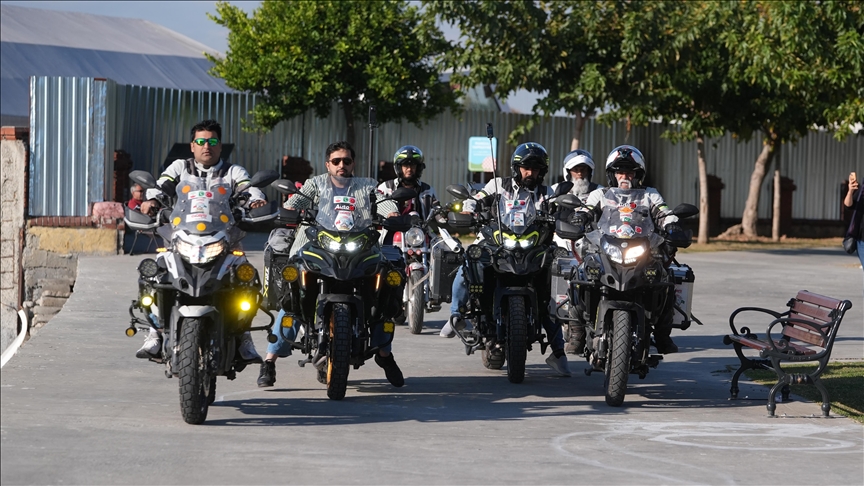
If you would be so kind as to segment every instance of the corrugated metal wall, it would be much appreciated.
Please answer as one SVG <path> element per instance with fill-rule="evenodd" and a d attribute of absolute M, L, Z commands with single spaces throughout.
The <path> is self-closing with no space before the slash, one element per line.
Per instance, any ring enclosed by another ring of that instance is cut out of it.
<path fill-rule="evenodd" d="M 224 142 L 236 144 L 229 160 L 245 166 L 251 174 L 260 169 L 279 169 L 282 155 L 298 156 L 311 161 L 316 173 L 322 173 L 326 145 L 346 137 L 345 117 L 336 105 L 327 119 L 317 119 L 311 112 L 279 124 L 269 133 L 251 133 L 242 130 L 257 99 L 251 94 L 199 92 L 125 85 L 85 78 L 38 77 L 31 80 L 31 215 L 86 215 L 90 202 L 110 199 L 110 156 L 116 148 L 130 153 L 136 168 L 157 173 L 174 143 L 188 143 L 190 126 L 208 117 L 221 121 Z M 495 112 L 470 111 L 457 118 L 447 112 L 419 129 L 410 123 L 387 123 L 376 129 L 375 159 L 389 159 L 401 145 L 412 144 L 423 149 L 427 164 L 424 180 L 434 186 L 444 201 L 446 185 L 467 182 L 468 138 L 485 135 L 486 122 L 492 122 L 499 141 L 499 172 L 509 176 L 509 155 L 514 148 L 503 141 L 526 115 Z M 795 145 L 783 145 L 780 157 L 782 174 L 794 180 L 793 219 L 831 220 L 839 218 L 840 186 L 851 170 L 863 171 L 864 136 L 852 137 L 845 142 L 836 142 L 829 133 L 813 132 Z M 593 153 L 599 166 L 594 175 L 595 182 L 606 184 L 602 164 L 612 147 L 628 142 L 640 148 L 648 160 L 648 179 L 672 206 L 681 202 L 698 203 L 698 171 L 695 141 L 674 145 L 660 137 L 664 126 L 634 127 L 629 134 L 622 122 L 608 127 L 589 119 L 584 126 L 580 147 Z M 753 166 L 762 146 L 760 139 L 740 143 L 730 136 L 706 140 L 708 171 L 723 179 L 721 217 L 741 218 Z M 547 183 L 556 181 L 561 173 L 561 161 L 569 150 L 576 119 L 551 116 L 542 120 L 523 139 L 545 145 L 552 159 Z M 363 121 L 354 124 L 359 175 L 369 175 L 369 129 Z M 758 215 L 767 219 L 771 213 L 772 182 L 770 173 L 763 184 Z"/>

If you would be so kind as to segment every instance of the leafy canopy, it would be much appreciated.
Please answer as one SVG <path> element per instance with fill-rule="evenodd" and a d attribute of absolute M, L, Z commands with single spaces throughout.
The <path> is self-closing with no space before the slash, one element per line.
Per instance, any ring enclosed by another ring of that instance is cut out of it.
<path fill-rule="evenodd" d="M 270 129 L 282 120 L 297 116 L 311 108 L 321 119 L 329 116 L 333 101 L 338 102 L 348 118 L 350 136 L 355 114 L 365 114 L 370 104 L 375 106 L 379 123 L 404 119 L 417 125 L 448 109 L 456 108 L 456 94 L 440 82 L 437 69 L 428 61 L 448 46 L 438 29 L 420 29 L 417 9 L 402 1 L 373 2 L 357 1 L 266 1 L 249 17 L 240 9 L 225 2 L 217 2 L 217 16 L 209 16 L 217 23 L 229 29 L 229 51 L 223 60 L 208 56 L 214 64 L 211 73 L 224 79 L 231 88 L 260 95 L 252 113 L 256 128 Z"/>

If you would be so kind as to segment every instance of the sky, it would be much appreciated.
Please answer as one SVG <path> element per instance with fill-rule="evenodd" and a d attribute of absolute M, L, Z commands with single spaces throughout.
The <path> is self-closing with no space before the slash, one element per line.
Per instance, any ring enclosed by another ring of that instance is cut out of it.
<path fill-rule="evenodd" d="M 216 1 L 34 1 L 11 1 L 1 0 L 0 4 L 34 8 L 85 13 L 99 15 L 140 19 L 146 20 L 170 29 L 223 53 L 227 51 L 227 42 L 228 30 L 208 18 L 206 14 L 216 14 Z M 510 108 L 522 113 L 529 113 L 537 97 L 525 91 L 521 91 L 507 99 Z M 232 1 L 228 2 L 250 14 L 260 5 L 260 1 Z M 444 28 L 444 34 L 449 38 L 455 37 L 454 30 Z"/>

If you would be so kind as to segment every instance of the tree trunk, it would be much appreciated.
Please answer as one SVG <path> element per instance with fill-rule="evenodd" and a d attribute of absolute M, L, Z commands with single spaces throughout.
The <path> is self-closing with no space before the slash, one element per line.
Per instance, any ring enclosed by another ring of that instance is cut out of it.
<path fill-rule="evenodd" d="M 707 166 L 705 158 L 704 141 L 701 133 L 697 133 L 696 137 L 700 195 L 699 202 L 699 223 L 697 243 L 706 245 L 709 241 L 709 191 L 707 175 Z"/>
<path fill-rule="evenodd" d="M 587 115 L 580 111 L 576 115 L 576 125 L 571 143 L 571 151 L 579 149 L 580 142 L 585 123 L 588 117 Z"/>
<path fill-rule="evenodd" d="M 769 132 L 763 140 L 763 148 L 755 163 L 754 169 L 751 175 L 749 190 L 741 223 L 743 234 L 748 237 L 753 238 L 757 236 L 758 206 L 761 185 L 767 173 L 767 168 L 772 160 L 775 150 L 777 142 L 777 135 Z"/>
<path fill-rule="evenodd" d="M 773 184 L 774 188 L 772 214 L 772 241 L 779 243 L 780 239 L 781 191 L 781 163 L 779 155 L 782 146 L 778 145 L 774 153 L 775 167 Z"/>

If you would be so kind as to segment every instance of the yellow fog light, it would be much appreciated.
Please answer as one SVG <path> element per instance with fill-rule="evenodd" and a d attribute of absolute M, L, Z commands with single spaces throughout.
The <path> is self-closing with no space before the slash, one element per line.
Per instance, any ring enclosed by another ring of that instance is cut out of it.
<path fill-rule="evenodd" d="M 236 275 L 238 279 L 242 282 L 247 283 L 253 280 L 256 272 L 254 267 L 248 263 L 243 263 L 237 267 L 236 271 Z"/>
<path fill-rule="evenodd" d="M 401 285 L 402 281 L 402 277 L 400 273 L 396 270 L 392 270 L 387 274 L 386 281 L 389 286 L 395 287 Z"/>
<path fill-rule="evenodd" d="M 231 253 L 235 256 L 241 256 L 245 255 L 245 252 L 237 250 L 235 250 Z"/>
<path fill-rule="evenodd" d="M 395 330 L 395 323 L 392 321 L 385 321 L 383 325 L 383 329 L 385 333 L 390 334 L 392 334 Z"/>
<path fill-rule="evenodd" d="M 281 323 L 281 327 L 288 328 L 292 328 L 294 319 L 293 316 L 289 316 L 287 315 L 282 317 Z"/>
<path fill-rule="evenodd" d="M 297 280 L 299 276 L 299 272 L 296 267 L 290 265 L 285 267 L 282 271 L 282 277 L 285 281 L 289 282 L 293 282 Z"/>
<path fill-rule="evenodd" d="M 241 300 L 240 307 L 243 312 L 248 311 L 251 309 L 251 304 L 249 301 L 245 300 L 243 300 L 242 302 Z"/>
<path fill-rule="evenodd" d="M 146 295 L 141 298 L 140 303 L 142 306 L 147 307 L 151 306 L 153 303 L 153 299 L 150 295 Z"/>
<path fill-rule="evenodd" d="M 137 331 L 134 327 L 130 327 L 126 329 L 125 334 L 129 337 L 133 337 L 136 335 Z"/>

